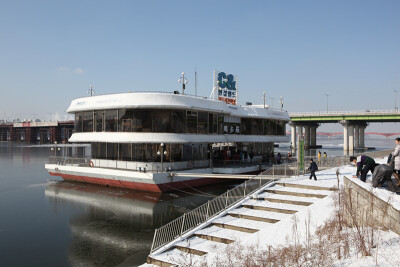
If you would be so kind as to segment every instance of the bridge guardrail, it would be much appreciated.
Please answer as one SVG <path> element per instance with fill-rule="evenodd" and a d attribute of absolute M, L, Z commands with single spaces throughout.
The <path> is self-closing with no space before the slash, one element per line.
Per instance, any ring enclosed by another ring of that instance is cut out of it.
<path fill-rule="evenodd" d="M 400 111 L 392 109 L 393 110 L 365 110 L 345 111 L 331 111 L 311 112 L 297 112 L 289 113 L 289 116 L 313 115 L 338 115 L 345 114 L 343 115 L 356 114 L 391 114 L 396 113 L 396 114 L 400 113 Z"/>

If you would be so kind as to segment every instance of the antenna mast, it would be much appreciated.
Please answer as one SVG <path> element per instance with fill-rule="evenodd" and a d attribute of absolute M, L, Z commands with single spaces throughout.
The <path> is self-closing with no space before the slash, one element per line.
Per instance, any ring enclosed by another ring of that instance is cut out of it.
<path fill-rule="evenodd" d="M 90 85 L 90 87 L 88 91 L 88 94 L 90 94 L 90 96 L 94 96 L 95 94 L 95 92 L 92 85 Z"/>

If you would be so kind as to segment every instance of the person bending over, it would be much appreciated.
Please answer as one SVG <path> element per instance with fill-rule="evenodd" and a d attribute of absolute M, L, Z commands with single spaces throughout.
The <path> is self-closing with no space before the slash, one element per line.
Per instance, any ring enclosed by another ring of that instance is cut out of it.
<path fill-rule="evenodd" d="M 386 181 L 388 185 L 388 189 L 393 192 L 398 192 L 397 188 L 394 184 L 391 178 L 392 175 L 394 170 L 393 162 L 388 163 L 390 164 L 381 164 L 375 167 L 375 169 L 372 175 L 372 186 L 375 188 L 381 186 L 382 186 Z"/>
<path fill-rule="evenodd" d="M 353 162 L 357 167 L 356 175 L 353 176 L 353 178 L 357 178 L 361 173 L 360 180 L 364 182 L 365 182 L 367 174 L 370 170 L 372 174 L 373 173 L 376 165 L 377 165 L 373 159 L 367 156 L 363 155 L 362 155 L 358 157 L 352 156 L 350 158 L 350 162 Z"/>

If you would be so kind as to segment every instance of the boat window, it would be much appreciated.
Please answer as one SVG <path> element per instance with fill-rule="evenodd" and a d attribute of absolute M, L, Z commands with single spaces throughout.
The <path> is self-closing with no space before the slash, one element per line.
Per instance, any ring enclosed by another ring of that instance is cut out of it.
<path fill-rule="evenodd" d="M 182 161 L 182 144 L 172 144 L 170 150 L 170 158 L 172 162 L 181 161 Z"/>
<path fill-rule="evenodd" d="M 145 146 L 146 145 L 138 143 L 140 144 L 132 144 L 132 161 L 141 161 L 145 162 L 146 160 L 146 158 L 144 156 L 144 148 Z"/>
<path fill-rule="evenodd" d="M 75 132 L 82 132 L 83 128 L 83 113 L 81 112 L 75 114 Z"/>
<path fill-rule="evenodd" d="M 133 115 L 133 132 L 151 132 L 152 130 L 152 124 L 151 111 L 149 110 L 134 110 Z"/>
<path fill-rule="evenodd" d="M 275 135 L 276 133 L 276 121 L 270 120 L 265 120 L 264 123 L 264 134 L 267 135 Z"/>
<path fill-rule="evenodd" d="M 171 132 L 178 133 L 182 133 L 186 132 L 185 125 L 186 120 L 185 111 L 181 110 L 175 110 L 171 111 Z"/>
<path fill-rule="evenodd" d="M 148 162 L 155 162 L 157 158 L 157 153 L 159 144 L 149 143 L 150 144 L 146 144 L 145 153 L 145 157 Z"/>
<path fill-rule="evenodd" d="M 218 114 L 218 134 L 224 134 L 224 128 L 223 130 L 224 126 L 223 128 L 224 115 L 222 114 Z"/>
<path fill-rule="evenodd" d="M 241 119 L 240 130 L 241 134 L 245 134 L 246 135 L 251 134 L 251 132 L 252 120 L 248 118 L 243 118 Z"/>
<path fill-rule="evenodd" d="M 121 132 L 132 132 L 133 128 L 133 110 L 120 109 L 118 113 L 118 123 L 119 123 L 118 127 L 118 131 Z"/>
<path fill-rule="evenodd" d="M 208 113 L 204 112 L 199 112 L 198 115 L 198 133 L 201 134 L 207 134 L 208 132 Z"/>
<path fill-rule="evenodd" d="M 106 132 L 114 132 L 118 131 L 118 111 L 116 110 L 106 110 L 105 113 L 105 128 Z"/>
<path fill-rule="evenodd" d="M 89 111 L 91 112 L 84 112 L 83 115 L 83 132 L 93 132 L 93 111 Z"/>
<path fill-rule="evenodd" d="M 263 121 L 260 119 L 252 119 L 251 122 L 251 134 L 254 135 L 263 135 Z"/>
<path fill-rule="evenodd" d="M 187 133 L 197 133 L 198 120 L 198 113 L 193 111 L 187 111 L 186 114 L 186 125 Z"/>
<path fill-rule="evenodd" d="M 107 158 L 106 151 L 106 143 L 92 143 L 91 149 L 92 151 L 92 158 L 99 159 L 105 159 Z"/>
<path fill-rule="evenodd" d="M 192 151 L 193 153 L 193 148 L 194 144 L 183 144 L 183 152 L 182 161 L 193 161 L 194 159 L 193 155 Z"/>
<path fill-rule="evenodd" d="M 104 131 L 103 123 L 104 119 L 104 111 L 96 111 L 95 110 L 94 115 L 95 130 L 96 132 L 100 132 Z"/>
<path fill-rule="evenodd" d="M 123 143 L 119 144 L 119 149 L 118 160 L 125 161 L 131 161 L 132 144 L 128 143 Z"/>
<path fill-rule="evenodd" d="M 216 114 L 210 113 L 209 115 L 208 113 L 208 117 L 209 133 L 212 134 L 217 134 L 218 126 L 218 115 Z"/>
<path fill-rule="evenodd" d="M 278 122 L 277 123 L 277 133 L 275 134 L 280 135 L 286 135 L 285 123 L 280 121 Z"/>
<path fill-rule="evenodd" d="M 168 110 L 155 110 L 153 111 L 152 124 L 152 132 L 162 132 L 166 133 L 167 132 L 171 132 L 171 112 Z"/>
<path fill-rule="evenodd" d="M 107 159 L 110 160 L 117 160 L 118 158 L 118 144 L 116 143 L 107 143 Z"/>

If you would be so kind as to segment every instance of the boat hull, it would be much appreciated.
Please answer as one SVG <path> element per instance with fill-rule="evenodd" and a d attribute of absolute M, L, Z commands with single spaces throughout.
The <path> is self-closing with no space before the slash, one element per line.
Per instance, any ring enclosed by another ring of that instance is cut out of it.
<path fill-rule="evenodd" d="M 58 176 L 62 177 L 65 181 L 72 181 L 88 183 L 124 188 L 139 190 L 154 192 L 162 192 L 173 191 L 186 188 L 195 187 L 217 183 L 226 182 L 226 180 L 224 180 L 213 178 L 205 178 L 193 179 L 185 181 L 172 182 L 163 184 L 154 184 L 135 182 L 122 181 L 118 180 L 92 177 L 76 175 L 72 175 L 59 173 L 55 173 L 49 172 L 50 175 L 54 176 Z"/>
<path fill-rule="evenodd" d="M 65 181 L 73 181 L 116 187 L 156 192 L 163 192 L 179 190 L 181 189 L 195 187 L 225 182 L 229 181 L 230 179 L 211 178 L 203 177 L 196 177 L 196 173 L 191 172 L 191 176 L 179 177 L 172 176 L 168 173 L 147 173 L 125 170 L 118 170 L 98 168 L 71 166 L 67 166 L 50 164 L 46 164 L 46 168 L 50 175 L 62 177 Z M 202 169 L 197 171 L 200 176 L 212 173 L 211 169 Z"/>

